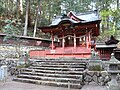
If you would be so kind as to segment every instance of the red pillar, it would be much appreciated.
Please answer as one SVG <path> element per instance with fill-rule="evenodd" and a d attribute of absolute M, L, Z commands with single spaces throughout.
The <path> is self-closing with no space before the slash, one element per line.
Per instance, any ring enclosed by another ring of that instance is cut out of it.
<path fill-rule="evenodd" d="M 53 51 L 54 47 L 54 37 L 52 32 L 51 36 L 52 38 L 52 47 L 51 45 Z"/>
<path fill-rule="evenodd" d="M 65 44 L 64 33 L 62 36 L 62 46 L 63 50 L 65 46 L 64 42 Z"/>
<path fill-rule="evenodd" d="M 74 48 L 76 51 L 76 34 L 74 34 Z"/>
<path fill-rule="evenodd" d="M 88 33 L 86 36 L 86 45 L 88 49 L 89 47 L 89 39 L 88 41 L 89 37 L 88 39 Z"/>
<path fill-rule="evenodd" d="M 87 48 L 89 48 L 91 43 L 91 33 L 89 32 L 86 36 L 86 38 Z"/>
<path fill-rule="evenodd" d="M 89 47 L 91 44 L 91 33 L 90 31 L 88 35 L 89 37 Z"/>

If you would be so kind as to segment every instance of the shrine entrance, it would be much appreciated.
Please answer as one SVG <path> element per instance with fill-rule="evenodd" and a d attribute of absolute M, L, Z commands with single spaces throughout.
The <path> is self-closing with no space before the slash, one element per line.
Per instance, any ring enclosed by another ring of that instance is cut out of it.
<path fill-rule="evenodd" d="M 73 44 L 74 40 L 74 39 L 72 35 L 71 36 L 67 36 L 65 39 L 65 44 L 66 48 L 68 46 L 74 46 L 74 42 Z"/>

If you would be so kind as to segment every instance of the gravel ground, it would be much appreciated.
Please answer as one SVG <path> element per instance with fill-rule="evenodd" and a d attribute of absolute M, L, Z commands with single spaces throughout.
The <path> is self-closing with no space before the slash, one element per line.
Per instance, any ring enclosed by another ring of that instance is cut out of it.
<path fill-rule="evenodd" d="M 39 85 L 32 84 L 26 83 L 17 82 L 13 81 L 12 80 L 13 77 L 10 77 L 7 79 L 8 80 L 4 82 L 0 82 L 0 90 L 68 90 L 68 88 L 56 87 L 49 86 Z M 83 88 L 81 90 L 108 90 L 107 87 L 103 86 L 98 86 L 97 84 L 93 83 L 91 83 L 91 84 L 83 86 Z M 72 90 L 78 90 L 80 89 L 69 89 Z"/>

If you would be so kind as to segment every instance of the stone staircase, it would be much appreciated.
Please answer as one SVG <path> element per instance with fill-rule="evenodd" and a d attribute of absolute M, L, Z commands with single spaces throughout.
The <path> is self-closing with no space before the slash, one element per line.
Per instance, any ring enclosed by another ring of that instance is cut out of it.
<path fill-rule="evenodd" d="M 38 60 L 31 60 L 35 62 L 34 63 L 33 66 L 32 66 L 28 68 L 24 68 L 20 74 L 15 78 L 12 80 L 17 81 L 19 81 L 29 83 L 45 85 L 55 86 L 59 86 L 63 87 L 72 88 L 81 89 L 84 84 L 83 77 L 84 71 L 86 68 L 87 63 L 86 60 L 76 59 L 42 59 Z"/>

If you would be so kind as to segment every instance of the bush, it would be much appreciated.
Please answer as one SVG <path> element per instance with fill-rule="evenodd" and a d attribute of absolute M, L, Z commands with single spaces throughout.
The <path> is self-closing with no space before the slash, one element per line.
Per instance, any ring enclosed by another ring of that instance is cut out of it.
<path fill-rule="evenodd" d="M 22 64 L 16 67 L 17 68 L 27 68 L 31 66 L 33 64 L 27 63 L 29 64 Z"/>
<path fill-rule="evenodd" d="M 89 70 L 92 71 L 103 71 L 104 69 L 99 65 L 95 65 L 93 66 L 89 66 Z"/>

